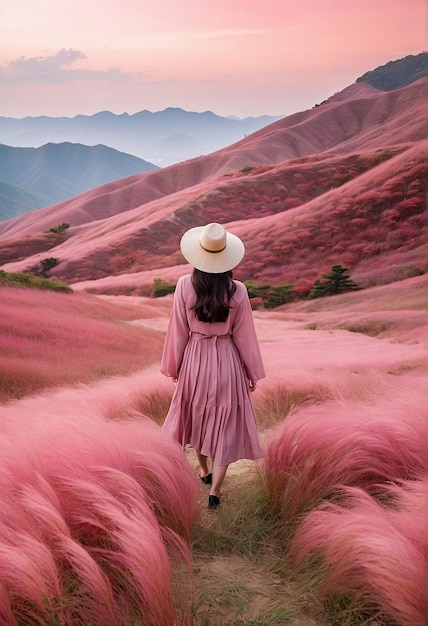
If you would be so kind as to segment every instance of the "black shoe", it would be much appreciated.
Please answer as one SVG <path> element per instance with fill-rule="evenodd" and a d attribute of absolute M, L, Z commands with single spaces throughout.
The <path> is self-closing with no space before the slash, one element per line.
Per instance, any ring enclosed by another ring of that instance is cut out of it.
<path fill-rule="evenodd" d="M 220 506 L 220 500 L 217 496 L 213 495 L 209 495 L 208 508 L 210 510 L 215 510 L 219 508 Z"/>
<path fill-rule="evenodd" d="M 207 484 L 207 485 L 212 484 L 212 473 L 210 473 L 205 476 L 199 476 L 199 477 L 202 482 L 202 483 Z"/>

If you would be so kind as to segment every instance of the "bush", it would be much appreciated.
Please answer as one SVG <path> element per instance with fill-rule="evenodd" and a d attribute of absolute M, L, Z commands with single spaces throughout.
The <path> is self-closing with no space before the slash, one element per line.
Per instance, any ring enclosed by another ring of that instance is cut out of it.
<path fill-rule="evenodd" d="M 42 274 L 46 273 L 55 267 L 59 264 L 59 260 L 57 258 L 53 257 L 50 257 L 43 259 L 40 261 L 40 265 Z"/>
<path fill-rule="evenodd" d="M 258 284 L 253 281 L 249 280 L 244 282 L 248 292 L 248 296 L 250 299 L 255 298 L 261 298 L 264 303 L 267 298 L 267 293 L 271 288 L 271 286 L 267 284 Z"/>
<path fill-rule="evenodd" d="M 164 296 L 175 292 L 176 286 L 168 280 L 156 278 L 154 281 L 152 290 L 151 295 L 155 298 Z"/>
<path fill-rule="evenodd" d="M 50 228 L 45 232 L 60 233 L 69 228 L 71 226 L 67 223 L 61 223 L 56 226 Z"/>
<path fill-rule="evenodd" d="M 257 303 L 259 309 L 261 302 L 265 308 L 273 308 L 292 301 L 296 296 L 293 286 L 288 284 L 281 284 L 272 286 L 268 284 L 257 284 L 252 281 L 245 281 L 245 286 L 247 287 L 248 295 L 251 301 Z"/>

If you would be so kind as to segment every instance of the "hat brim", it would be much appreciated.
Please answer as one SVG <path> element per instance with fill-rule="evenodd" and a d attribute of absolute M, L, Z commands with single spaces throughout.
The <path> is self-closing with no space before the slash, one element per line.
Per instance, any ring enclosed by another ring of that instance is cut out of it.
<path fill-rule="evenodd" d="M 245 247 L 242 241 L 234 234 L 226 232 L 226 247 L 221 252 L 211 252 L 204 249 L 200 244 L 200 236 L 205 227 L 195 227 L 187 231 L 183 236 L 180 243 L 181 252 L 186 260 L 195 268 L 208 273 L 224 273 L 236 267 L 241 261 L 245 253 Z"/>

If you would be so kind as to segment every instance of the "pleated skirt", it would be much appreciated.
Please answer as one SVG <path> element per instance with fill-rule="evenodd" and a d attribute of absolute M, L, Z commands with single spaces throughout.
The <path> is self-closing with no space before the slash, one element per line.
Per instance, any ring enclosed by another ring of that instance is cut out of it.
<path fill-rule="evenodd" d="M 241 459 L 259 459 L 264 456 L 259 440 L 255 415 L 251 401 L 249 387 L 238 351 L 230 336 L 200 335 L 196 333 L 191 335 L 185 350 L 176 388 L 162 429 L 184 447 L 189 445 L 209 457 L 213 458 L 215 464 L 224 466 Z"/>

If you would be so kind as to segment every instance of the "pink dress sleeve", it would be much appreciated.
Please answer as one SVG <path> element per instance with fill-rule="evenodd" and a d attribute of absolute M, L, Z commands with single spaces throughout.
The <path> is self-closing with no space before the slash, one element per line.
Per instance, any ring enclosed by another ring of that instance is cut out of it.
<path fill-rule="evenodd" d="M 234 322 L 232 330 L 232 334 L 233 340 L 238 350 L 246 372 L 247 378 L 255 382 L 265 377 L 266 375 L 263 364 L 260 349 L 255 330 L 251 306 L 249 300 L 245 287 L 245 293 L 239 305 Z"/>
<path fill-rule="evenodd" d="M 185 304 L 183 297 L 183 282 L 179 278 L 174 295 L 173 305 L 166 334 L 161 362 L 161 373 L 170 377 L 177 378 L 182 361 L 185 348 L 189 338 L 189 327 L 187 319 Z"/>

